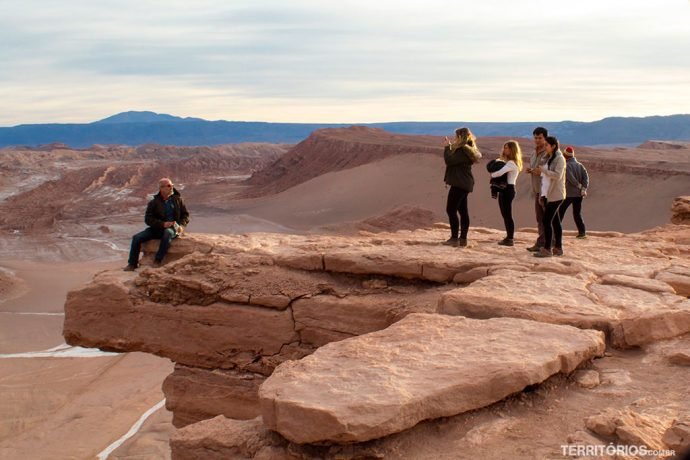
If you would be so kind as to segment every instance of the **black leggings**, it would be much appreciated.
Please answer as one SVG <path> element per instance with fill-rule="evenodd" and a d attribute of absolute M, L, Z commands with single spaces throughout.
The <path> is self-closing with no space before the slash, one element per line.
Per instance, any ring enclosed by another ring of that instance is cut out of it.
<path fill-rule="evenodd" d="M 573 217 L 577 228 L 580 235 L 584 235 L 586 232 L 585 225 L 581 215 L 581 208 L 583 197 L 566 197 L 563 203 L 559 209 L 559 213 L 561 222 L 567 210 L 572 202 L 573 208 Z"/>
<path fill-rule="evenodd" d="M 468 207 L 468 192 L 464 191 L 457 187 L 451 186 L 448 193 L 446 211 L 448 215 L 451 229 L 451 238 L 457 238 L 459 229 L 460 229 L 460 238 L 466 239 L 470 225 L 470 221 Z M 458 212 L 460 215 L 460 221 L 458 218 Z"/>
<path fill-rule="evenodd" d="M 514 235 L 514 221 L 512 215 L 512 203 L 516 195 L 515 188 L 513 184 L 508 184 L 506 189 L 500 190 L 498 194 L 498 202 L 501 214 L 503 218 L 508 240 L 509 239 L 513 239 Z"/>
<path fill-rule="evenodd" d="M 547 202 L 543 221 L 544 225 L 545 241 L 544 247 L 547 249 L 551 249 L 551 244 L 553 238 L 554 240 L 554 247 L 558 248 L 562 248 L 562 229 L 560 217 L 558 210 L 563 200 L 558 200 L 560 201 Z"/>

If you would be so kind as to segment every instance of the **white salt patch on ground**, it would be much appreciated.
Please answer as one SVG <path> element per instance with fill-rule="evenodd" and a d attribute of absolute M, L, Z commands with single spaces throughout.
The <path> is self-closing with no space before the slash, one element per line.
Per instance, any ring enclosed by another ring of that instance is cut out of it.
<path fill-rule="evenodd" d="M 0 201 L 4 201 L 8 198 L 13 196 L 35 188 L 49 181 L 58 179 L 60 175 L 31 175 L 31 176 L 16 183 L 4 190 L 0 190 Z"/>
<path fill-rule="evenodd" d="M 47 350 L 36 352 L 31 352 L 7 354 L 0 354 L 0 359 L 23 358 L 87 358 L 113 356 L 117 356 L 118 353 L 105 352 L 95 349 L 75 347 L 66 344 L 62 344 Z"/>
<path fill-rule="evenodd" d="M 163 399 L 144 413 L 125 435 L 113 443 L 96 456 L 100 460 L 104 460 L 108 458 L 110 454 L 127 440 L 135 435 L 141 428 L 147 418 L 164 406 L 166 400 Z"/>
<path fill-rule="evenodd" d="M 47 316 L 64 316 L 64 313 L 58 313 L 38 312 L 0 312 L 0 314 L 24 315 L 28 315 Z"/>
<path fill-rule="evenodd" d="M 124 252 L 129 252 L 129 248 L 121 248 L 115 243 L 109 240 L 95 238 L 83 237 L 67 237 L 67 239 L 76 240 L 83 240 L 96 242 L 105 244 L 115 251 Z"/>

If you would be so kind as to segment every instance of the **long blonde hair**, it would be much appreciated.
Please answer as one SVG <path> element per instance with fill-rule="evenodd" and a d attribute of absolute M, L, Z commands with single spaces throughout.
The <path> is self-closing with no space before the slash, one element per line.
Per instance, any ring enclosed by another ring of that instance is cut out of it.
<path fill-rule="evenodd" d="M 522 170 L 523 163 L 521 149 L 518 142 L 513 140 L 509 140 L 503 145 L 508 147 L 509 154 L 506 159 L 511 160 L 517 165 L 518 171 Z"/>
<path fill-rule="evenodd" d="M 476 138 L 470 130 L 470 129 L 466 127 L 462 127 L 455 130 L 455 134 L 456 136 L 454 140 L 451 144 L 451 151 L 453 152 L 464 145 L 468 145 L 472 147 L 477 148 L 476 142 Z"/>

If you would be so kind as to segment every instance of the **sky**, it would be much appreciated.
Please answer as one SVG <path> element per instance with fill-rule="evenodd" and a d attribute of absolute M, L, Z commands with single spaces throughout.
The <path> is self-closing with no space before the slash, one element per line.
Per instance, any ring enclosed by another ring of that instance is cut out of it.
<path fill-rule="evenodd" d="M 143 110 L 215 120 L 334 123 L 409 121 L 592 121 L 611 116 L 645 116 L 690 113 L 690 0 L 497 0 L 467 1 L 341 0 L 337 2 L 302 0 L 279 1 L 269 0 L 0 0 L 0 127 L 31 123 L 89 123 L 123 111 Z"/>

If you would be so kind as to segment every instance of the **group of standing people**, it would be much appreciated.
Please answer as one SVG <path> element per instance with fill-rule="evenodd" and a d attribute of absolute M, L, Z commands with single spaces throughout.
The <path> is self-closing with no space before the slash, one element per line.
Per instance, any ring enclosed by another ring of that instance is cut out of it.
<path fill-rule="evenodd" d="M 582 199 L 586 196 L 589 183 L 588 173 L 583 165 L 576 160 L 574 147 L 567 147 L 562 153 L 557 137 L 549 136 L 546 127 L 537 127 L 533 132 L 535 152 L 524 172 L 530 175 L 539 237 L 533 246 L 526 248 L 537 257 L 563 256 L 561 220 L 572 203 L 574 219 L 578 230 L 577 238 L 586 238 L 586 230 L 581 214 Z M 467 246 L 467 238 L 470 222 L 468 206 L 468 195 L 473 191 L 474 183 L 472 167 L 482 156 L 478 148 L 475 137 L 468 128 L 458 128 L 453 139 L 444 138 L 445 182 L 450 186 L 446 207 L 452 236 L 443 244 L 462 247 Z M 490 173 L 492 197 L 497 198 L 507 237 L 497 243 L 504 246 L 513 246 L 515 226 L 512 214 L 512 203 L 515 198 L 517 178 L 523 169 L 522 151 L 517 141 L 511 140 L 504 144 L 500 156 L 486 165 Z"/>

